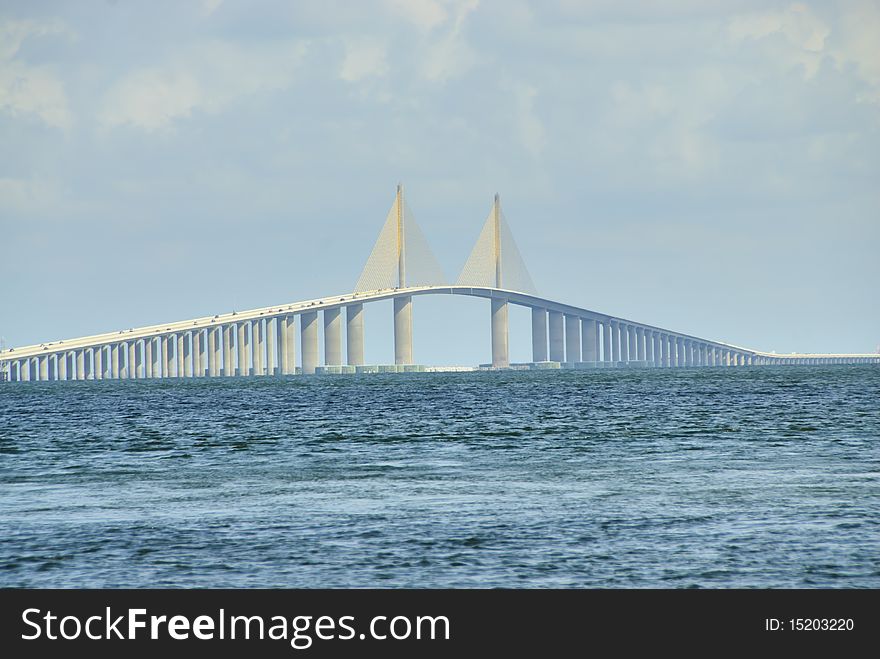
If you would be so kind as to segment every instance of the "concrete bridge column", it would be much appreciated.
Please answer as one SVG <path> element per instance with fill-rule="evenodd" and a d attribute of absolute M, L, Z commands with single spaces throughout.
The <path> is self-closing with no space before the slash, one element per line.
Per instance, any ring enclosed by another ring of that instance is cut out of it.
<path fill-rule="evenodd" d="M 337 306 L 336 308 L 323 309 L 324 333 L 324 365 L 342 365 L 341 344 L 341 325 L 340 310 Z"/>
<path fill-rule="evenodd" d="M 31 381 L 31 362 L 30 358 L 25 358 L 27 359 L 19 360 L 19 371 L 22 375 L 22 381 Z"/>
<path fill-rule="evenodd" d="M 207 327 L 207 371 L 208 377 L 216 377 L 217 365 L 217 352 L 215 328 L 213 327 Z"/>
<path fill-rule="evenodd" d="M 234 356 L 234 344 L 235 324 L 227 324 L 222 327 L 223 337 L 223 364 L 222 373 L 224 377 L 234 377 L 235 373 Z"/>
<path fill-rule="evenodd" d="M 173 341 L 173 337 L 169 335 L 164 335 L 161 337 L 162 347 L 162 378 L 168 378 L 172 377 Z"/>
<path fill-rule="evenodd" d="M 647 361 L 647 350 L 645 329 L 641 327 L 636 327 L 636 334 L 637 356 L 638 360 L 643 362 Z"/>
<path fill-rule="evenodd" d="M 492 366 L 498 368 L 505 368 L 509 366 L 509 328 L 508 303 L 507 299 L 497 298 L 494 297 L 490 299 L 491 307 L 490 306 L 491 319 L 491 344 Z"/>
<path fill-rule="evenodd" d="M 654 368 L 662 366 L 662 360 L 660 334 L 658 331 L 651 331 L 651 357 Z"/>
<path fill-rule="evenodd" d="M 619 322 L 611 320 L 607 323 L 610 329 L 610 341 L 606 344 L 610 346 L 611 361 L 616 365 L 620 360 L 620 331 Z"/>
<path fill-rule="evenodd" d="M 192 338 L 193 332 L 184 332 L 178 335 L 178 348 L 181 354 L 178 359 L 178 363 L 180 367 L 181 377 L 195 377 L 195 361 L 194 354 L 192 350 Z"/>
<path fill-rule="evenodd" d="M 175 344 L 174 355 L 174 375 L 180 378 L 186 376 L 186 368 L 183 361 L 183 332 L 178 332 L 172 340 Z"/>
<path fill-rule="evenodd" d="M 598 324 L 596 320 L 585 318 L 581 320 L 582 348 L 582 360 L 585 362 L 597 362 L 599 358 L 599 341 Z"/>
<path fill-rule="evenodd" d="M 689 365 L 688 354 L 688 348 L 687 341 L 682 338 L 678 338 L 676 343 L 677 359 L 677 365 L 680 367 L 686 367 Z"/>
<path fill-rule="evenodd" d="M 146 379 L 146 345 L 148 340 L 138 340 L 136 354 L 136 371 L 138 379 Z"/>
<path fill-rule="evenodd" d="M 76 351 L 76 364 L 77 380 L 85 380 L 84 361 L 84 350 L 80 349 Z"/>
<path fill-rule="evenodd" d="M 119 356 L 120 347 L 120 343 L 113 343 L 110 347 L 110 378 L 115 380 L 119 379 L 120 371 L 120 354 Z"/>
<path fill-rule="evenodd" d="M 394 298 L 394 342 L 395 364 L 413 364 L 412 330 L 412 296 Z"/>
<path fill-rule="evenodd" d="M 550 361 L 555 361 L 562 362 L 565 360 L 564 351 L 564 323 L 562 312 L 551 311 L 548 313 L 549 329 L 549 357 Z"/>
<path fill-rule="evenodd" d="M 266 373 L 269 377 L 277 375 L 277 358 L 275 341 L 276 331 L 275 327 L 276 319 L 271 318 L 267 318 L 265 323 L 266 341 Z"/>
<path fill-rule="evenodd" d="M 359 303 L 346 306 L 346 357 L 348 365 L 359 366 L 364 365 L 364 327 L 363 304 Z"/>
<path fill-rule="evenodd" d="M 314 374 L 316 366 L 318 365 L 318 342 L 317 311 L 308 311 L 302 313 L 300 317 L 301 323 L 301 338 L 302 374 Z"/>
<path fill-rule="evenodd" d="M 548 347 L 547 310 L 533 307 L 531 310 L 532 326 L 532 358 L 533 362 L 541 362 L 548 361 Z"/>
<path fill-rule="evenodd" d="M 66 381 L 68 378 L 68 374 L 67 353 L 63 352 L 57 355 L 58 366 L 59 376 L 59 380 Z"/>
<path fill-rule="evenodd" d="M 94 349 L 93 357 L 95 377 L 96 380 L 103 380 L 105 371 L 104 362 L 104 346 L 99 346 Z"/>
<path fill-rule="evenodd" d="M 603 344 L 602 348 L 603 354 L 603 361 L 611 364 L 613 355 L 612 352 L 612 330 L 611 323 L 608 319 L 602 322 L 603 328 Z"/>
<path fill-rule="evenodd" d="M 150 379 L 154 378 L 153 361 L 153 338 L 146 338 L 144 341 L 144 351 L 145 373 L 145 378 Z"/>
<path fill-rule="evenodd" d="M 136 379 L 136 341 L 128 340 L 130 341 L 126 341 L 124 350 L 125 356 L 125 362 L 126 364 L 124 377 L 131 380 Z"/>
<path fill-rule="evenodd" d="M 237 371 L 239 376 L 248 376 L 250 372 L 249 370 L 247 344 L 247 322 L 240 322 L 236 324 L 237 332 L 237 349 L 238 353 L 237 366 Z"/>
<path fill-rule="evenodd" d="M 48 381 L 48 355 L 43 355 L 38 358 L 39 363 L 38 367 L 39 371 L 39 379 L 42 381 Z"/>
<path fill-rule="evenodd" d="M 285 328 L 284 332 L 286 344 L 285 354 L 287 359 L 287 363 L 286 374 L 295 374 L 296 362 L 295 324 L 295 315 L 288 315 L 285 320 Z"/>
<path fill-rule="evenodd" d="M 629 362 L 637 360 L 636 336 L 635 327 L 631 325 L 627 324 L 625 328 L 626 335 L 624 340 L 622 336 L 622 342 L 625 342 L 626 345 L 625 349 L 622 345 L 622 352 L 625 356 L 625 361 Z"/>
<path fill-rule="evenodd" d="M 202 337 L 203 331 L 200 329 L 192 330 L 191 337 L 192 371 L 193 377 L 196 378 L 204 377 L 203 360 L 203 346 Z"/>
<path fill-rule="evenodd" d="M 265 337 L 262 319 L 252 320 L 251 331 L 254 375 L 259 376 L 265 375 L 264 360 L 264 345 Z"/>
<path fill-rule="evenodd" d="M 581 348 L 580 321 L 579 317 L 565 314 L 564 321 L 566 362 L 581 362 Z"/>
<path fill-rule="evenodd" d="M 152 378 L 161 378 L 160 355 L 160 338 L 154 337 L 150 339 L 152 355 Z"/>
<path fill-rule="evenodd" d="M 709 356 L 708 358 L 709 349 L 706 344 L 702 344 L 700 348 L 700 358 L 701 366 L 705 367 L 709 365 Z"/>

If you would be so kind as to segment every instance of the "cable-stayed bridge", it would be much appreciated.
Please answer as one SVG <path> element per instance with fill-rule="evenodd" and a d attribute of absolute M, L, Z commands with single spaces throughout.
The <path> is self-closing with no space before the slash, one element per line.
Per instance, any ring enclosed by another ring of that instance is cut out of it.
<path fill-rule="evenodd" d="M 490 302 L 491 367 L 509 368 L 508 309 L 511 303 L 532 309 L 532 368 L 691 367 L 880 363 L 880 354 L 773 354 L 682 333 L 547 299 L 537 293 L 501 208 L 498 194 L 470 255 L 454 285 L 447 282 L 398 185 L 395 200 L 353 292 L 326 297 L 39 344 L 0 351 L 0 373 L 6 381 L 137 379 L 331 373 L 419 371 L 424 369 L 414 361 L 412 319 L 414 296 L 445 294 L 488 298 Z M 395 364 L 367 365 L 364 353 L 364 303 L 393 299 Z M 323 323 L 323 364 L 319 363 L 319 322 Z M 343 311 L 345 330 L 343 354 Z"/>

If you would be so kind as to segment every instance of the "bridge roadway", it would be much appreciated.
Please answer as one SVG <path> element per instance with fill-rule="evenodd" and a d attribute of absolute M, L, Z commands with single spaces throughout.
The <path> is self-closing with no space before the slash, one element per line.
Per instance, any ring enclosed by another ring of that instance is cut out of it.
<path fill-rule="evenodd" d="M 774 354 L 705 339 L 515 291 L 486 287 L 448 285 L 406 287 L 346 294 L 112 332 L 9 349 L 0 354 L 0 371 L 5 370 L 9 380 L 62 380 L 293 374 L 296 370 L 295 317 L 300 317 L 301 373 L 314 373 L 318 365 L 317 314 L 321 310 L 324 323 L 324 365 L 343 365 L 341 345 L 341 309 L 346 308 L 346 367 L 363 367 L 363 304 L 388 299 L 394 300 L 395 363 L 405 365 L 412 364 L 411 297 L 438 294 L 466 295 L 491 299 L 492 365 L 507 367 L 507 304 L 515 304 L 532 309 L 533 363 L 559 363 L 567 367 L 646 366 L 663 367 L 789 364 L 880 363 L 880 354 Z"/>

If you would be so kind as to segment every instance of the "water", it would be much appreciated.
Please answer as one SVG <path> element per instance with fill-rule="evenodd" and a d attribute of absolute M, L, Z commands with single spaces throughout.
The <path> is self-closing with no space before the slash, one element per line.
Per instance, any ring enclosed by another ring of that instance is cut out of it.
<path fill-rule="evenodd" d="M 0 586 L 67 587 L 372 587 L 880 587 L 880 369 L 872 365 L 725 369 L 412 374 L 198 381 L 27 383 L 0 385 Z"/>

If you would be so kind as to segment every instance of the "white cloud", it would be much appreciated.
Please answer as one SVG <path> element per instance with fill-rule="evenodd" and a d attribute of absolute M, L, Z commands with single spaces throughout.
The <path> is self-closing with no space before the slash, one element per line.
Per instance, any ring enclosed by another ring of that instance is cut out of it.
<path fill-rule="evenodd" d="M 836 60 L 844 66 L 850 63 L 854 64 L 862 78 L 873 88 L 870 100 L 880 105 L 880 6 L 870 2 L 861 2 L 848 5 L 839 22 L 839 28 L 830 49 Z"/>
<path fill-rule="evenodd" d="M 817 72 L 830 31 L 830 27 L 822 21 L 804 4 L 795 3 L 780 11 L 757 12 L 735 16 L 729 21 L 728 30 L 730 38 L 735 42 L 749 40 L 762 40 L 779 35 L 783 36 L 786 47 L 773 49 L 772 54 L 784 67 L 799 66 L 803 67 L 805 78 L 811 78 Z"/>
<path fill-rule="evenodd" d="M 430 31 L 447 21 L 448 13 L 443 5 L 435 0 L 386 0 L 386 4 L 394 13 L 402 16 L 423 30 Z"/>
<path fill-rule="evenodd" d="M 12 21 L 0 24 L 0 111 L 16 117 L 36 117 L 50 126 L 67 130 L 72 124 L 72 117 L 64 87 L 52 69 L 46 66 L 31 66 L 18 57 L 21 45 L 27 38 L 51 35 L 70 34 L 66 27 L 57 22 L 41 23 L 30 21 Z"/>
<path fill-rule="evenodd" d="M 293 82 L 306 50 L 305 42 L 293 42 L 247 47 L 219 41 L 211 41 L 197 44 L 171 58 L 160 66 L 139 69 L 131 72 L 115 84 L 105 95 L 100 119 L 102 124 L 109 127 L 129 125 L 147 130 L 155 130 L 168 127 L 174 119 L 190 117 L 196 111 L 219 112 L 239 98 L 255 94 L 285 89 Z"/>
<path fill-rule="evenodd" d="M 378 40 L 368 39 L 359 39 L 346 43 L 346 54 L 339 73 L 340 78 L 348 82 L 356 82 L 369 77 L 382 77 L 389 71 L 386 59 L 386 45 Z"/>
<path fill-rule="evenodd" d="M 454 7 L 455 17 L 449 29 L 433 41 L 429 41 L 425 46 L 425 51 L 422 66 L 422 73 L 429 81 L 441 83 L 461 75 L 471 67 L 476 59 L 475 53 L 464 37 L 463 30 L 466 18 L 479 7 L 479 0 L 463 0 Z"/>

